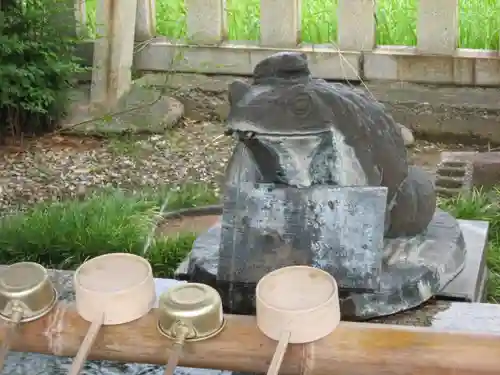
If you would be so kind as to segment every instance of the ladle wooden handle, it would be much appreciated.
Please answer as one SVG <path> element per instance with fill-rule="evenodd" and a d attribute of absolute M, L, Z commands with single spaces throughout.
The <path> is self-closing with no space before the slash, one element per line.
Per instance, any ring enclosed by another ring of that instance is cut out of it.
<path fill-rule="evenodd" d="M 88 355 L 96 339 L 102 325 L 104 321 L 104 314 L 100 314 L 102 315 L 97 319 L 92 322 L 82 343 L 75 357 L 68 375 L 78 375 L 82 369 Z"/>
<path fill-rule="evenodd" d="M 288 330 L 282 333 L 280 338 L 275 352 L 267 372 L 267 375 L 276 375 L 278 374 L 286 352 L 291 334 Z"/>
<path fill-rule="evenodd" d="M 19 324 L 23 317 L 24 313 L 22 309 L 15 309 L 11 317 L 11 321 L 7 323 L 7 331 L 1 344 L 0 351 L 0 373 L 3 369 L 5 364 L 5 360 L 10 350 L 10 345 L 17 331 Z"/>
<path fill-rule="evenodd" d="M 168 362 L 166 367 L 164 371 L 164 375 L 173 375 L 176 367 L 177 367 L 183 348 L 183 343 L 176 343 L 172 346 L 172 350 L 169 356 Z"/>
<path fill-rule="evenodd" d="M 173 375 L 176 367 L 177 367 L 182 351 L 184 343 L 189 331 L 188 327 L 184 324 L 180 323 L 182 324 L 177 325 L 174 330 L 175 334 L 174 344 L 173 344 L 171 353 L 170 353 L 167 365 L 164 371 L 164 375 Z"/>

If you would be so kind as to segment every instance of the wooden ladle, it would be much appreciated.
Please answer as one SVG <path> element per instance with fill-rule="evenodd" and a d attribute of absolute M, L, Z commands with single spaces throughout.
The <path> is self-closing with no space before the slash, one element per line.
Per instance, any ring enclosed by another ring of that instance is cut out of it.
<path fill-rule="evenodd" d="M 277 375 L 280 368 L 289 343 L 309 343 L 320 339 L 331 333 L 338 325 L 340 321 L 340 310 L 337 284 L 334 278 L 326 272 L 316 268 L 305 266 L 291 266 L 276 270 L 266 275 L 258 282 L 256 290 L 256 318 L 259 329 L 268 337 L 278 342 L 277 348 L 270 364 L 267 375 Z"/>
<path fill-rule="evenodd" d="M 32 321 L 40 318 L 48 313 L 54 307 L 57 300 L 57 293 L 46 269 L 39 264 L 32 262 L 20 262 L 8 266 L 0 275 L 0 318 L 8 322 L 8 330 L 4 337 L 0 350 L 0 373 L 3 368 L 5 360 L 10 348 L 10 343 L 14 335 L 19 324 Z"/>
<path fill-rule="evenodd" d="M 73 362 L 69 375 L 77 375 L 81 370 L 102 325 L 116 325 L 131 322 L 147 314 L 154 305 L 156 298 L 155 285 L 151 266 L 148 261 L 141 257 L 127 253 L 111 253 L 94 258 L 82 264 L 76 271 L 74 277 L 74 283 L 77 311 L 82 318 L 91 323 L 90 327 Z"/>

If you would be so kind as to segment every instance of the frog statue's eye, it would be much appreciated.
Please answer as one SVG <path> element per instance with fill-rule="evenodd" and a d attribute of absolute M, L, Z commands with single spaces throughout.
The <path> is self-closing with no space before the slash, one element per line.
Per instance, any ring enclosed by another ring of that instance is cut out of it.
<path fill-rule="evenodd" d="M 287 100 L 287 109 L 295 116 L 302 117 L 307 117 L 312 110 L 313 105 L 312 104 L 312 99 L 309 93 L 305 92 L 300 92 Z"/>

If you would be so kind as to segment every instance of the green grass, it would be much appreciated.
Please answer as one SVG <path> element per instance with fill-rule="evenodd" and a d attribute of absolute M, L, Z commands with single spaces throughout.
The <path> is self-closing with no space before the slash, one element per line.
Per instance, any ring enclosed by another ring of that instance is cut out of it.
<path fill-rule="evenodd" d="M 38 204 L 24 212 L 3 219 L 0 224 L 0 264 L 9 264 L 21 261 L 32 261 L 40 263 L 47 267 L 66 269 L 73 269 L 89 258 L 111 252 L 127 252 L 142 255 L 146 241 L 158 219 L 161 207 L 168 196 L 168 210 L 209 204 L 219 201 L 212 189 L 203 185 L 194 184 L 178 188 L 165 188 L 158 191 L 132 193 L 116 190 L 108 190 L 95 193 L 83 201 L 68 201 Z M 193 233 L 183 233 L 171 238 L 160 237 L 153 239 L 146 256 L 151 263 L 156 277 L 170 276 L 178 264 L 190 250 L 195 237 Z"/>
<path fill-rule="evenodd" d="M 500 189 L 495 189 L 487 193 L 482 191 L 476 190 L 467 197 L 458 197 L 451 199 L 441 200 L 439 204 L 441 208 L 449 212 L 456 217 L 461 219 L 480 220 L 484 220 L 489 222 L 489 247 L 487 255 L 487 262 L 490 273 L 488 283 L 488 300 L 495 303 L 500 303 Z"/>
<path fill-rule="evenodd" d="M 459 47 L 464 48 L 489 49 L 499 49 L 500 13 L 500 0 L 460 0 L 460 36 Z M 411 46 L 416 44 L 416 23 L 418 0 L 377 0 L 377 43 L 383 45 L 407 45 Z M 303 0 L 302 19 L 302 38 L 305 43 L 322 43 L 335 42 L 337 37 L 337 23 L 336 12 L 337 0 Z M 227 0 L 227 4 L 229 31 L 229 39 L 243 41 L 257 41 L 259 37 L 260 23 L 259 24 L 260 0 Z M 157 18 L 157 33 L 178 39 L 184 37 L 186 33 L 185 13 L 184 0 L 156 0 Z M 95 20 L 95 0 L 88 0 L 88 6 L 89 19 Z"/>

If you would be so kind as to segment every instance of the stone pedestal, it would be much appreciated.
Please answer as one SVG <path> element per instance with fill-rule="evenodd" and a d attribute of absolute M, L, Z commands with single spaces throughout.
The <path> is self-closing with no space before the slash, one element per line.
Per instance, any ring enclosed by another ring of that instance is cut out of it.
<path fill-rule="evenodd" d="M 485 300 L 486 288 L 488 273 L 486 262 L 488 228 L 489 226 L 487 221 L 465 220 L 459 220 L 467 251 L 465 266 L 461 273 L 456 276 L 442 291 L 437 294 L 438 298 L 458 301 L 471 302 L 481 302 Z"/>
<path fill-rule="evenodd" d="M 392 314 L 416 307 L 435 296 L 456 300 L 469 301 L 480 301 L 483 295 L 486 271 L 485 259 L 486 241 L 488 229 L 487 222 L 458 221 L 445 212 L 438 210 L 425 235 L 409 238 L 387 239 L 385 245 L 384 264 L 381 276 L 381 290 L 375 293 L 341 293 L 343 319 L 352 320 L 363 320 Z M 218 254 L 220 243 L 220 225 L 214 227 L 196 240 L 187 269 L 179 269 L 178 273 L 187 273 L 191 280 L 209 284 L 221 290 L 223 297 L 225 288 L 232 287 L 233 293 L 239 295 L 237 303 L 225 304 L 225 308 L 231 313 L 254 314 L 253 297 L 254 285 L 250 283 L 225 283 L 217 280 Z"/>

